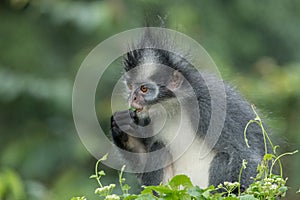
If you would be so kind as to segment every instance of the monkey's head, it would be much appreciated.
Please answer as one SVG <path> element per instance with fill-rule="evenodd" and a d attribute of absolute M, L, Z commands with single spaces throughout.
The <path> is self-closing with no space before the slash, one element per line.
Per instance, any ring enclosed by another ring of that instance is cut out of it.
<path fill-rule="evenodd" d="M 181 72 L 175 68 L 167 59 L 165 51 L 154 49 L 139 49 L 128 52 L 126 56 L 124 61 L 125 75 L 125 82 L 129 91 L 128 94 L 128 98 L 129 106 L 135 108 L 139 112 L 146 112 L 153 105 L 158 103 L 171 102 L 172 99 L 176 99 L 176 92 L 180 91 L 185 80 Z"/>

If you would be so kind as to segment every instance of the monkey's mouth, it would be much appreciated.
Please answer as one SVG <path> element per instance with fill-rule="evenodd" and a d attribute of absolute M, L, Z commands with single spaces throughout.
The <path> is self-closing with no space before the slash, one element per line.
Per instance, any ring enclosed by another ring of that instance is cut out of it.
<path fill-rule="evenodd" d="M 131 107 L 128 109 L 131 110 L 135 112 L 142 112 L 143 111 L 143 107 L 139 108 Z"/>
<path fill-rule="evenodd" d="M 131 105 L 131 109 L 135 111 L 136 112 L 140 112 L 144 110 L 144 106 L 141 105 L 136 103 L 132 103 Z"/>
<path fill-rule="evenodd" d="M 144 114 L 149 112 L 150 107 L 148 106 L 141 106 L 139 107 L 133 107 L 133 109 L 136 113 L 140 114 Z"/>
<path fill-rule="evenodd" d="M 142 108 L 138 108 L 137 107 L 136 112 L 140 112 L 144 109 Z"/>

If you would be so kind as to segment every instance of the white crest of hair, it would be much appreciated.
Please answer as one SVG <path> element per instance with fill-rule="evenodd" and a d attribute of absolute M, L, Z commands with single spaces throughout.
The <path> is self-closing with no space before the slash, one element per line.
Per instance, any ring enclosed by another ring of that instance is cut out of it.
<path fill-rule="evenodd" d="M 201 187 L 209 187 L 209 172 L 210 164 L 216 154 L 212 151 L 204 157 L 199 156 L 199 152 L 201 148 L 206 148 L 203 140 L 196 136 L 196 129 L 198 128 L 192 126 L 189 113 L 182 108 L 181 112 L 182 113 L 178 112 L 169 119 L 159 134 L 157 135 L 158 139 L 163 141 L 167 146 L 168 144 L 169 151 L 174 159 L 172 164 L 164 169 L 164 173 L 163 182 L 165 183 L 169 180 L 175 175 L 184 174 L 190 177 L 193 184 L 197 185 Z"/>
<path fill-rule="evenodd" d="M 157 64 L 157 58 L 155 54 L 156 54 L 153 50 L 149 50 L 145 52 L 145 54 L 142 59 L 141 63 L 143 63 L 137 68 L 140 68 L 139 71 L 138 75 L 141 76 L 141 79 L 145 79 L 145 77 L 150 77 L 155 74 L 158 69 Z"/>
<path fill-rule="evenodd" d="M 137 67 L 138 73 L 137 72 L 137 77 L 135 77 L 137 81 L 145 82 L 144 81 L 150 82 L 150 77 L 157 73 L 158 68 L 156 63 L 154 62 L 150 62 L 146 61 L 148 62 Z"/>

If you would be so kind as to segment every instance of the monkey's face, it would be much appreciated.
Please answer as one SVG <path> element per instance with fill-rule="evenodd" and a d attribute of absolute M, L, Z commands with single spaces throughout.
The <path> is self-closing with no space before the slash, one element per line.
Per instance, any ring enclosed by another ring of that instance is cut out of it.
<path fill-rule="evenodd" d="M 156 101 L 159 93 L 159 86 L 154 83 L 148 82 L 149 83 L 145 82 L 147 83 L 133 84 L 128 85 L 129 90 L 130 88 L 129 102 L 130 106 L 136 109 L 138 111 L 136 112 L 146 111 L 149 107 L 152 104 Z"/>
<path fill-rule="evenodd" d="M 129 93 L 128 99 L 130 107 L 135 108 L 138 113 L 145 113 L 150 109 L 152 105 L 165 102 L 171 99 L 176 97 L 174 93 L 174 90 L 178 89 L 183 81 L 183 77 L 180 72 L 173 70 L 167 69 L 169 70 L 162 70 L 162 68 L 155 67 L 152 65 L 148 65 L 137 69 L 133 70 L 127 73 L 125 77 L 126 79 L 127 88 L 129 89 Z M 146 67 L 151 68 L 151 70 L 145 69 Z"/>

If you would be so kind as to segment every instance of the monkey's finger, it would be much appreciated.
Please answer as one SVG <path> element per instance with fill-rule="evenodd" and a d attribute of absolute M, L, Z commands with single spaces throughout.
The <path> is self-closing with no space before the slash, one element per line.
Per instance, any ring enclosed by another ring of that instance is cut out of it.
<path fill-rule="evenodd" d="M 111 130 L 113 136 L 118 136 L 123 133 L 122 132 L 118 127 L 112 127 Z"/>
<path fill-rule="evenodd" d="M 120 130 L 128 134 L 130 134 L 130 135 L 135 133 L 136 132 L 134 128 L 132 126 L 128 125 L 123 125 L 118 128 L 122 129 Z"/>
<path fill-rule="evenodd" d="M 118 127 L 118 125 L 116 121 L 115 121 L 113 117 L 112 116 L 111 123 L 111 127 Z"/>
<path fill-rule="evenodd" d="M 117 120 L 114 121 L 114 123 L 116 123 L 118 127 L 125 125 L 130 125 L 134 127 L 135 128 L 137 128 L 137 126 L 134 122 L 133 119 L 129 118 L 131 119 L 126 118 L 125 119 Z"/>
<path fill-rule="evenodd" d="M 123 119 L 127 119 L 130 120 L 130 116 L 127 110 L 125 111 L 119 111 L 114 113 L 111 117 L 111 126 L 117 126 L 121 124 L 127 124 L 132 122 L 129 121 L 123 121 Z"/>
<path fill-rule="evenodd" d="M 129 110 L 130 117 L 134 119 L 137 118 L 137 115 L 135 111 L 131 110 Z"/>
<path fill-rule="evenodd" d="M 127 110 L 123 111 L 121 111 L 114 113 L 113 118 L 118 121 L 122 119 L 129 118 L 130 119 L 131 118 L 130 115 L 129 111 Z"/>

